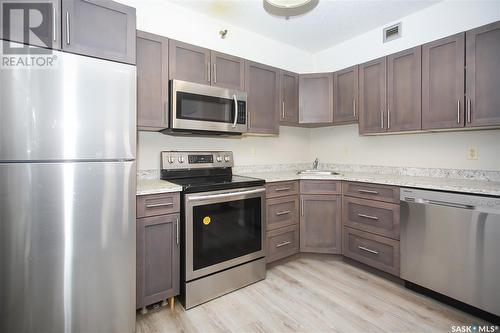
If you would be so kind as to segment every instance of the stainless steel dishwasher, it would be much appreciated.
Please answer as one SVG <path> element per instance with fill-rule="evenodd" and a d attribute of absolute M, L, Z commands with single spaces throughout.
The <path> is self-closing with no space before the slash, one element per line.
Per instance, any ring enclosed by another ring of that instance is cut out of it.
<path fill-rule="evenodd" d="M 401 189 L 401 278 L 493 314 L 500 315 L 500 198 L 411 189 Z"/>

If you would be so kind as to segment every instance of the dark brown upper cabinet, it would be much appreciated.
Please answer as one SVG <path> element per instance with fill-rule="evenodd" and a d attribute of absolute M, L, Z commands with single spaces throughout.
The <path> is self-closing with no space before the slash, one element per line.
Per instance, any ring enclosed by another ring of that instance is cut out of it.
<path fill-rule="evenodd" d="M 439 129 L 458 128 L 464 126 L 464 91 L 465 41 L 465 33 L 461 33 L 456 35 L 445 38 L 422 45 L 422 129 L 426 130 L 431 129 Z"/>
<path fill-rule="evenodd" d="M 248 132 L 256 134 L 279 134 L 279 124 L 280 70 L 276 68 L 253 62 L 247 60 L 245 72 L 245 87 L 248 95 L 247 99 L 248 127 Z"/>
<path fill-rule="evenodd" d="M 316 73 L 314 74 L 303 74 L 299 75 L 299 123 L 313 127 L 316 126 L 329 125 L 333 124 L 333 73 Z"/>
<path fill-rule="evenodd" d="M 500 125 L 500 21 L 465 32 L 466 34 L 466 96 L 467 98 L 466 127 L 496 126 Z"/>
<path fill-rule="evenodd" d="M 137 67 L 137 126 L 139 130 L 152 131 L 157 131 L 163 129 L 168 128 L 168 38 L 141 31 L 137 31 L 137 38 L 136 43 L 137 53 L 136 57 Z"/>
<path fill-rule="evenodd" d="M 333 115 L 333 120 L 334 124 L 346 124 L 358 122 L 358 75 L 358 65 L 338 71 L 334 73 L 334 89 L 333 98 L 334 102 Z"/>
<path fill-rule="evenodd" d="M 211 53 L 209 49 L 207 49 L 171 39 L 169 41 L 169 78 L 209 85 L 211 84 L 211 66 L 210 61 Z"/>
<path fill-rule="evenodd" d="M 104 0 L 73 0 L 71 1 L 62 1 L 62 49 L 68 52 L 132 64 L 136 63 L 136 9 L 113 1 Z"/>
<path fill-rule="evenodd" d="M 386 131 L 385 118 L 387 102 L 386 101 L 386 57 L 384 57 L 359 65 L 359 130 L 360 134 L 379 133 Z"/>
<path fill-rule="evenodd" d="M 30 40 L 28 44 L 35 46 L 53 49 L 61 49 L 61 0 L 40 0 L 35 3 L 51 4 L 51 9 L 49 15 L 49 23 L 40 25 L 37 29 L 37 34 L 42 38 L 34 38 Z M 11 19 L 10 26 L 9 36 L 4 36 L 3 28 L 4 24 L 0 24 L 0 38 L 20 43 L 24 43 L 24 31 L 23 20 L 15 20 Z M 0 3 L 0 17 L 3 23 L 4 15 L 3 17 L 4 4 L 8 6 L 16 6 L 20 4 L 11 0 L 7 1 L 3 0 Z M 32 3 L 33 1 L 27 1 Z M 49 44 L 45 44 L 46 41 Z"/>
<path fill-rule="evenodd" d="M 221 53 L 204 48 L 174 40 L 170 40 L 169 45 L 169 78 L 226 88 L 240 90 L 244 90 L 244 72 L 245 68 L 244 63 L 244 59 L 230 55 Z"/>
<path fill-rule="evenodd" d="M 213 51 L 211 51 L 211 71 L 211 84 L 218 87 L 240 90 L 244 90 L 244 72 L 245 68 L 243 59 L 238 57 Z"/>
<path fill-rule="evenodd" d="M 421 67 L 422 63 L 421 58 L 421 46 L 389 55 L 387 58 L 387 132 L 412 131 L 421 130 Z"/>
<path fill-rule="evenodd" d="M 286 125 L 297 125 L 299 121 L 299 76 L 298 74 L 282 70 L 280 76 L 281 74 L 281 105 L 280 120 L 281 124 Z"/>

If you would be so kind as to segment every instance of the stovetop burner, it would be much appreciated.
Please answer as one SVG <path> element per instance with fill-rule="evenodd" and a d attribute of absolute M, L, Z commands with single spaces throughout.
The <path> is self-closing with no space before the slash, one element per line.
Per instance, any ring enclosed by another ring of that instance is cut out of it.
<path fill-rule="evenodd" d="M 219 190 L 240 188 L 257 186 L 261 186 L 265 184 L 264 180 L 255 178 L 233 175 L 232 170 L 233 163 L 232 152 L 161 152 L 161 179 L 167 180 L 183 187 L 183 192 L 188 193 L 203 192 Z"/>

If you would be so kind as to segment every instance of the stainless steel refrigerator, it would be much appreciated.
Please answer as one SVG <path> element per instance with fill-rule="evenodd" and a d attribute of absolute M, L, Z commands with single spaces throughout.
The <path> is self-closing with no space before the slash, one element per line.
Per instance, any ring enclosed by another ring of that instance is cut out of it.
<path fill-rule="evenodd" d="M 135 327 L 135 234 L 136 70 L 134 66 L 55 51 L 55 67 L 50 69 L 0 69 L 0 332 L 133 332 Z"/>

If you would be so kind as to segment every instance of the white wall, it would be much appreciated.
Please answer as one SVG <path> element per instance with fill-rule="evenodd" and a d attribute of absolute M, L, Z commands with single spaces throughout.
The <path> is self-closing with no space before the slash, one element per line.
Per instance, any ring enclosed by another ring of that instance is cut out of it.
<path fill-rule="evenodd" d="M 120 2 L 136 8 L 137 12 L 137 29 L 142 30 L 218 51 L 239 56 L 248 59 L 296 72 L 309 72 L 313 69 L 312 54 L 266 37 L 231 25 L 176 5 L 164 0 L 117 0 Z M 221 39 L 218 32 L 223 29 L 229 29 L 227 39 Z"/>
<path fill-rule="evenodd" d="M 310 130 L 301 128 L 281 127 L 279 136 L 267 137 L 252 136 L 239 138 L 195 137 L 186 138 L 167 135 L 152 132 L 139 132 L 138 141 L 138 170 L 153 169 L 158 169 L 160 160 L 159 156 L 161 150 L 229 150 L 234 152 L 235 165 L 240 166 L 244 165 L 290 163 L 296 163 L 309 162 L 309 141 Z"/>
<path fill-rule="evenodd" d="M 495 170 L 500 171 L 500 130 L 488 131 L 434 133 L 363 137 L 358 135 L 358 126 L 350 125 L 311 130 L 310 159 L 317 156 L 324 162 L 354 164 L 427 167 L 458 168 Z M 337 70 L 370 60 L 495 21 L 500 20 L 500 1 L 444 1 L 394 22 L 402 22 L 403 35 L 400 39 L 384 44 L 382 40 L 382 27 L 378 28 L 319 53 L 315 54 L 315 70 L 319 72 Z M 467 149 L 474 146 L 478 152 L 478 160 L 467 160 Z"/>

